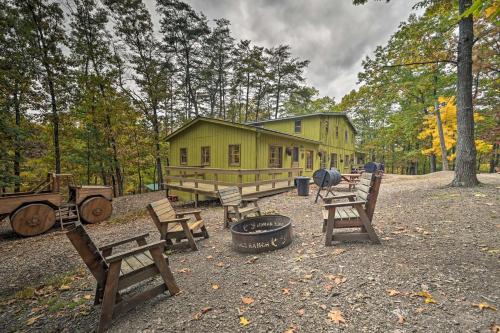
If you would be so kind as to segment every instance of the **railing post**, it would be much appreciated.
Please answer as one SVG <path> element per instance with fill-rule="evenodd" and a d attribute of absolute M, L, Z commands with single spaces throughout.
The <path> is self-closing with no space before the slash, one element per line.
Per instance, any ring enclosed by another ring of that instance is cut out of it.
<path fill-rule="evenodd" d="M 256 190 L 256 192 L 259 192 L 260 190 L 260 172 L 258 169 L 255 174 Z"/>
<path fill-rule="evenodd" d="M 238 186 L 240 194 L 242 194 L 243 182 L 243 176 L 240 171 L 238 175 Z"/>
<path fill-rule="evenodd" d="M 198 188 L 198 184 L 197 179 L 198 173 L 196 170 L 194 173 L 194 180 L 195 178 L 194 183 L 194 187 L 197 188 Z"/>
<path fill-rule="evenodd" d="M 272 186 L 273 190 L 275 188 L 276 174 L 277 173 L 273 173 L 271 174 L 272 178 Z"/>
<path fill-rule="evenodd" d="M 214 191 L 218 191 L 218 173 L 216 172 L 214 172 Z"/>
<path fill-rule="evenodd" d="M 184 175 L 182 171 L 180 171 L 179 174 L 181 177 L 181 179 L 179 181 L 179 185 L 182 186 L 183 186 L 183 182 L 182 178 L 184 178 Z"/>
<path fill-rule="evenodd" d="M 293 175 L 292 171 L 289 171 L 288 174 L 288 186 L 291 186 L 291 179 Z"/>

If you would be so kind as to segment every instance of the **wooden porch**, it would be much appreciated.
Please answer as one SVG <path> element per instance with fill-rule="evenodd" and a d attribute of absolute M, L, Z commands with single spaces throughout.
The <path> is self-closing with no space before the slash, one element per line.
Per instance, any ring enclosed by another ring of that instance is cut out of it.
<path fill-rule="evenodd" d="M 166 169 L 167 174 L 165 177 L 166 182 L 163 186 L 168 190 L 173 190 L 191 193 L 195 193 L 195 202 L 197 203 L 199 194 L 217 199 L 217 191 L 231 186 L 237 186 L 243 197 L 261 197 L 280 193 L 288 191 L 294 188 L 294 178 L 303 174 L 301 168 L 277 168 L 255 169 L 228 169 L 193 167 L 167 166 Z M 227 180 L 227 178 L 233 178 L 233 181 Z"/>

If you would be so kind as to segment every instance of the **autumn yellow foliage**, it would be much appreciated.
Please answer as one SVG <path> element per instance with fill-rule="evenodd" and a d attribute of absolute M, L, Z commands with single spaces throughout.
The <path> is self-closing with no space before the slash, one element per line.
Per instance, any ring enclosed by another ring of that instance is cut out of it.
<path fill-rule="evenodd" d="M 439 97 L 438 101 L 440 105 L 445 105 L 439 109 L 440 112 L 446 150 L 449 151 L 456 145 L 457 135 L 457 110 L 455 102 L 455 97 Z M 426 116 L 423 125 L 423 130 L 419 133 L 418 137 L 421 141 L 432 137 L 432 146 L 421 151 L 425 155 L 435 154 L 437 156 L 441 156 L 440 140 L 439 135 L 436 116 L 434 111 L 434 107 L 429 107 L 430 114 Z M 482 140 L 475 140 L 476 146 L 478 153 L 489 153 L 492 149 L 492 145 Z M 481 121 L 485 118 L 474 112 L 474 118 L 475 122 Z M 452 154 L 448 154 L 448 160 L 453 161 L 456 156 L 455 152 Z"/>

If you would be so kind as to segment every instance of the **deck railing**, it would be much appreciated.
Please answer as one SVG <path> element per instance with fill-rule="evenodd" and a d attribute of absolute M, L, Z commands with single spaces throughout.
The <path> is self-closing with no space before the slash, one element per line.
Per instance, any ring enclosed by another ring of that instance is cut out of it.
<path fill-rule="evenodd" d="M 272 189 L 276 188 L 276 183 L 286 181 L 288 186 L 292 186 L 294 177 L 302 174 L 302 168 L 275 168 L 253 169 L 228 169 L 201 167 L 167 166 L 165 179 L 167 183 L 176 182 L 181 186 L 185 183 L 194 183 L 194 189 L 198 188 L 200 184 L 207 184 L 212 186 L 214 192 L 218 191 L 219 186 L 237 186 L 241 194 L 244 187 L 255 187 L 256 192 L 260 192 L 260 186 L 266 184 L 271 184 Z M 228 176 L 233 176 L 230 178 L 235 178 L 235 181 L 227 180 Z M 248 182 L 248 178 L 254 179 Z M 284 174 L 286 177 L 279 177 Z"/>

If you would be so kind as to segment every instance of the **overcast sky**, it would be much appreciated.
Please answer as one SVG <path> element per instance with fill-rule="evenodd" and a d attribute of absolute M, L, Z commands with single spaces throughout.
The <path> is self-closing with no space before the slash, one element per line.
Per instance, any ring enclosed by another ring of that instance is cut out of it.
<path fill-rule="evenodd" d="M 414 0 L 372 1 L 363 6 L 353 6 L 351 0 L 185 0 L 197 11 L 202 11 L 210 21 L 217 18 L 228 18 L 231 22 L 231 31 L 236 40 L 249 39 L 258 45 L 268 47 L 284 44 L 290 44 L 294 56 L 311 61 L 306 76 L 308 83 L 318 89 L 321 95 L 333 96 L 338 101 L 352 89 L 356 88 L 357 74 L 360 70 L 362 59 L 371 54 L 377 45 L 383 45 L 396 30 L 400 22 L 406 20 L 411 11 Z M 154 0 L 146 0 L 150 9 L 154 8 Z"/>

